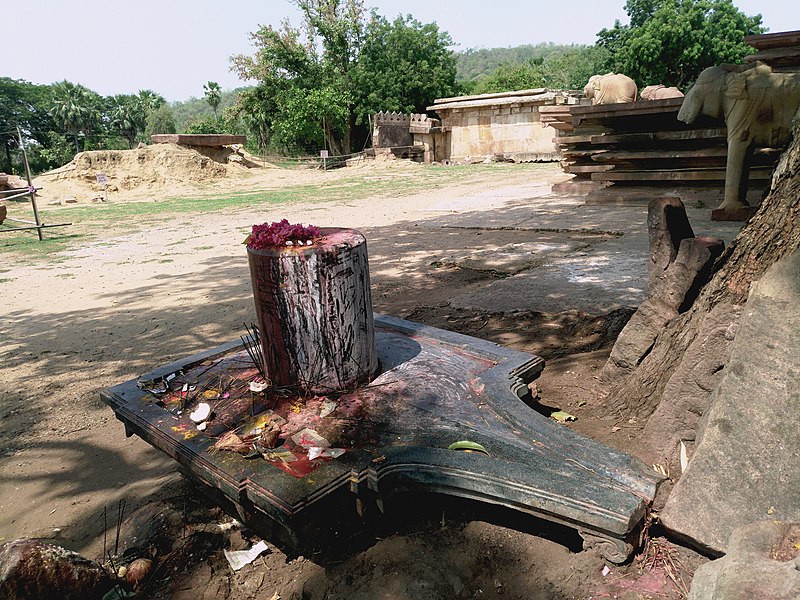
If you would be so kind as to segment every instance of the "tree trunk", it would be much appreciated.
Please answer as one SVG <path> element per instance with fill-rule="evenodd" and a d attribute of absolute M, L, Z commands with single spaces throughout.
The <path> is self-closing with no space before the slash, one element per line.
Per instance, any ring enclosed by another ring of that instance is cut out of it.
<path fill-rule="evenodd" d="M 11 153 L 10 143 L 7 138 L 4 143 L 5 148 L 5 152 L 6 164 L 3 169 L 3 171 L 13 175 L 13 169 Z"/>
<path fill-rule="evenodd" d="M 692 306 L 669 321 L 656 338 L 650 351 L 635 369 L 608 391 L 607 404 L 621 408 L 622 412 L 648 418 L 658 408 L 660 415 L 673 409 L 660 403 L 678 402 L 675 394 L 665 393 L 665 388 L 680 389 L 690 385 L 703 388 L 702 394 L 710 397 L 710 391 L 693 379 L 700 377 L 701 372 L 716 374 L 727 360 L 730 343 L 708 344 L 706 336 L 701 331 L 720 331 L 725 319 L 721 312 L 727 314 L 729 337 L 735 332 L 740 306 L 747 301 L 750 284 L 759 279 L 768 268 L 778 260 L 800 247 L 800 120 L 795 124 L 793 140 L 782 156 L 773 176 L 770 192 L 757 211 L 714 265 L 714 274 L 700 292 Z M 721 308 L 715 312 L 714 323 L 704 328 L 704 321 L 716 306 Z M 697 412 L 704 409 L 695 402 L 692 411 Z M 695 415 L 683 421 L 697 423 Z M 693 358 L 699 354 L 703 355 L 702 362 Z M 674 419 L 680 420 L 680 415 L 672 415 Z"/>
<path fill-rule="evenodd" d="M 374 337 L 374 330 L 366 240 L 358 231 L 324 227 L 323 237 L 310 246 L 292 246 L 263 250 L 248 249 L 248 253 L 262 348 L 265 373 L 276 387 L 292 388 L 304 392 L 322 393 L 351 389 L 370 380 L 377 373 L 378 363 Z"/>

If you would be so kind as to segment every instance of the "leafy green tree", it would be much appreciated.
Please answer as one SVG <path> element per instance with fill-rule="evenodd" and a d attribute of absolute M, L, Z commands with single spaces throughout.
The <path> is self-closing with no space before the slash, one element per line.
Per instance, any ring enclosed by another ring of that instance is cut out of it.
<path fill-rule="evenodd" d="M 607 59 L 607 52 L 604 48 L 585 46 L 574 46 L 550 53 L 546 56 L 515 64 L 511 63 L 502 64 L 491 74 L 478 79 L 469 87 L 469 93 L 477 94 L 510 91 L 542 87 L 550 89 L 581 89 L 592 75 L 602 71 Z"/>
<path fill-rule="evenodd" d="M 80 151 L 79 134 L 89 135 L 97 126 L 99 122 L 101 98 L 98 94 L 81 85 L 64 80 L 52 86 L 53 98 L 50 114 L 58 126 L 66 133 L 73 137 L 76 153 Z"/>
<path fill-rule="evenodd" d="M 263 27 L 251 35 L 256 52 L 253 56 L 239 55 L 232 59 L 232 68 L 244 79 L 259 80 L 257 88 L 243 92 L 238 107 L 250 129 L 256 131 L 259 140 L 286 149 L 317 149 L 323 144 L 337 154 L 349 152 L 359 123 L 365 115 L 380 110 L 408 110 L 421 111 L 437 97 L 449 94 L 456 90 L 454 57 L 448 48 L 452 43 L 448 35 L 439 31 L 435 24 L 423 25 L 409 17 L 397 19 L 391 23 L 374 13 L 370 22 L 366 21 L 363 0 L 293 0 L 303 15 L 302 28 L 294 28 L 286 21 L 281 28 Z"/>
<path fill-rule="evenodd" d="M 279 112 L 275 90 L 270 87 L 269 82 L 262 82 L 255 86 L 242 91 L 233 109 L 235 113 L 245 124 L 250 133 L 247 144 L 254 149 L 264 149 L 270 145 L 275 117 Z M 255 137 L 255 145 L 251 144 Z"/>
<path fill-rule="evenodd" d="M 148 115 L 149 114 L 167 104 L 166 99 L 161 95 L 149 89 L 139 90 L 137 95 L 142 106 Z"/>
<path fill-rule="evenodd" d="M 140 133 L 144 130 L 146 122 L 146 111 L 140 97 L 135 95 L 115 95 L 109 99 L 107 112 L 109 129 L 127 140 L 129 148 L 133 148 Z"/>
<path fill-rule="evenodd" d="M 544 86 L 543 58 L 530 60 L 519 64 L 504 63 L 500 65 L 491 75 L 480 78 L 472 84 L 470 93 L 477 94 L 511 91 L 542 87 Z"/>
<path fill-rule="evenodd" d="M 399 16 L 391 23 L 373 11 L 371 19 L 366 29 L 363 44 L 352 74 L 353 96 L 358 116 L 362 118 L 379 111 L 394 111 L 422 113 L 437 98 L 452 96 L 457 92 L 456 77 L 456 59 L 450 47 L 454 44 L 448 33 L 440 31 L 435 23 L 423 24 L 409 16 L 403 17 Z"/>
<path fill-rule="evenodd" d="M 540 43 L 535 45 L 522 45 L 505 48 L 470 48 L 456 54 L 457 68 L 457 80 L 466 83 L 478 80 L 491 75 L 502 65 L 512 65 L 523 64 L 540 59 L 544 60 L 552 54 L 564 54 L 583 47 L 579 45 L 559 45 L 551 43 Z"/>
<path fill-rule="evenodd" d="M 218 117 L 217 111 L 221 101 L 221 88 L 217 82 L 210 81 L 203 86 L 204 92 L 204 97 L 206 101 L 211 107 L 214 113 L 214 118 Z"/>
<path fill-rule="evenodd" d="M 144 133 L 145 141 L 150 141 L 150 136 L 157 134 L 173 134 L 177 132 L 176 122 L 171 108 L 165 103 L 151 110 L 147 115 Z"/>
<path fill-rule="evenodd" d="M 14 164 L 19 165 L 16 154 L 18 143 L 17 127 L 19 127 L 24 139 L 40 145 L 47 145 L 50 140 L 48 132 L 54 128 L 54 124 L 48 112 L 48 108 L 51 104 L 50 87 L 32 84 L 25 81 L 0 77 L 0 146 L 3 152 L 0 170 L 9 173 L 17 171 Z"/>
<path fill-rule="evenodd" d="M 234 109 L 230 108 L 224 110 L 220 117 L 213 117 L 209 115 L 204 117 L 190 120 L 187 124 L 186 133 L 195 134 L 229 134 L 240 135 L 245 134 L 245 129 Z"/>
<path fill-rule="evenodd" d="M 543 86 L 550 89 L 573 90 L 582 89 L 592 75 L 607 72 L 603 70 L 608 60 L 608 51 L 604 48 L 597 46 L 575 46 L 575 47 L 548 55 L 542 63 L 543 80 Z"/>
<path fill-rule="evenodd" d="M 244 79 L 256 79 L 274 94 L 274 114 L 269 118 L 263 114 L 256 119 L 263 124 L 270 120 L 275 126 L 274 141 L 286 147 L 316 144 L 322 139 L 337 155 L 350 150 L 351 133 L 355 120 L 351 89 L 351 71 L 357 58 L 363 35 L 363 0 L 293 0 L 303 15 L 302 29 L 294 28 L 286 21 L 281 28 L 262 27 L 250 36 L 257 49 L 255 56 L 240 55 L 233 58 L 233 69 Z M 308 135 L 311 130 L 316 130 L 315 136 Z M 293 135 L 300 136 L 295 139 L 289 139 Z"/>
<path fill-rule="evenodd" d="M 744 36 L 763 33 L 760 15 L 747 16 L 734 6 L 732 0 L 627 0 L 625 9 L 631 20 L 629 25 L 621 25 L 618 20 L 612 28 L 599 31 L 597 44 L 609 51 L 608 68 L 631 76 L 640 87 L 657 83 L 686 89 L 704 68 L 723 63 L 737 63 L 752 51 L 743 41 Z"/>

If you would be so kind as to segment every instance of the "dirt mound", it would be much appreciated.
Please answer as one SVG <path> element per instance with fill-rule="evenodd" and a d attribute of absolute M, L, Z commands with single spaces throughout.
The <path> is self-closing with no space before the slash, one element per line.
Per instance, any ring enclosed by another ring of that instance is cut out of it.
<path fill-rule="evenodd" d="M 97 182 L 97 175 L 105 172 L 109 192 L 140 190 L 151 191 L 173 187 L 177 185 L 209 182 L 237 175 L 259 165 L 249 159 L 237 149 L 226 147 L 195 148 L 173 144 L 157 144 L 130 150 L 105 150 L 81 152 L 69 163 L 57 169 L 43 174 L 37 179 L 45 189 L 57 189 L 62 193 L 80 196 L 102 193 L 103 189 Z"/>

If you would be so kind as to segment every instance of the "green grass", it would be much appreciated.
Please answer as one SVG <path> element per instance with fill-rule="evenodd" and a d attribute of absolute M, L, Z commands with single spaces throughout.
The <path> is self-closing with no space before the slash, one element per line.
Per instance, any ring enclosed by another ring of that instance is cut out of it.
<path fill-rule="evenodd" d="M 370 197 L 401 197 L 442 188 L 449 185 L 478 181 L 487 173 L 503 170 L 534 171 L 542 167 L 535 164 L 503 165 L 482 165 L 422 166 L 414 169 L 356 172 L 351 176 L 327 181 L 324 174 L 320 174 L 319 183 L 290 185 L 278 189 L 258 191 L 250 190 L 223 194 L 165 198 L 151 201 L 118 203 L 113 202 L 48 210 L 46 206 L 39 209 L 43 222 L 73 222 L 72 226 L 56 229 L 44 229 L 45 241 L 39 242 L 34 232 L 0 234 L 0 253 L 8 251 L 20 254 L 31 260 L 47 258 L 52 261 L 55 254 L 76 245 L 101 238 L 109 230 L 123 225 L 128 233 L 186 215 L 247 210 L 297 203 L 317 203 L 339 202 Z"/>

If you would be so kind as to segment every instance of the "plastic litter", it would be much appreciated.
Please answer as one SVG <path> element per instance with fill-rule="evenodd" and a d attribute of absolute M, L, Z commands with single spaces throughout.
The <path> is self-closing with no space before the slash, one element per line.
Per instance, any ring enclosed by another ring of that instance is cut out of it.
<path fill-rule="evenodd" d="M 323 418 L 328 416 L 336 410 L 338 403 L 330 400 L 325 400 L 322 404 L 319 417 Z"/>
<path fill-rule="evenodd" d="M 313 447 L 313 446 L 308 448 L 308 456 L 309 460 L 313 460 L 317 458 L 337 458 L 343 455 L 346 450 L 341 448 L 329 448 Z"/>
<path fill-rule="evenodd" d="M 223 550 L 225 556 L 233 570 L 238 571 L 246 565 L 251 563 L 259 556 L 268 549 L 267 544 L 262 540 L 248 550 L 236 551 Z"/>
<path fill-rule="evenodd" d="M 291 438 L 294 443 L 305 448 L 316 447 L 323 448 L 327 448 L 330 446 L 330 442 L 313 429 L 309 428 L 306 428 L 291 436 Z"/>

